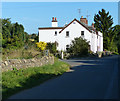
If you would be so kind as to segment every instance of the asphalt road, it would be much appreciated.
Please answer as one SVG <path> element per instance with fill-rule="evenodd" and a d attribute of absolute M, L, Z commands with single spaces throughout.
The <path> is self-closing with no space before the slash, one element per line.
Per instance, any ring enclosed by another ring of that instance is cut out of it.
<path fill-rule="evenodd" d="M 86 59 L 78 59 L 64 60 L 73 66 L 69 72 L 67 72 L 60 76 L 54 79 L 49 80 L 46 82 L 36 87 L 30 88 L 32 89 L 25 90 L 17 94 L 10 97 L 9 99 L 117 99 L 118 97 L 118 56 L 112 56 L 108 57 L 105 57 L 100 59 L 96 58 Z"/>

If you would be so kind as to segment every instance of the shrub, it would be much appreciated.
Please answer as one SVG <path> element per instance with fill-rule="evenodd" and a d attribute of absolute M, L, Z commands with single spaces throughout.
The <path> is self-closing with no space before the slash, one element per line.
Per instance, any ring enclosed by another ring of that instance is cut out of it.
<path fill-rule="evenodd" d="M 57 51 L 57 43 L 56 42 L 54 43 L 47 43 L 47 45 L 46 49 L 49 49 L 50 53 L 54 54 L 55 55 Z"/>
<path fill-rule="evenodd" d="M 72 40 L 72 45 L 71 43 L 70 47 L 67 52 L 74 55 L 75 56 L 83 56 L 88 55 L 89 46 L 89 42 L 87 42 L 87 40 L 80 37 L 78 38 L 74 38 L 76 39 Z"/>
<path fill-rule="evenodd" d="M 114 52 L 111 54 L 118 55 L 120 54 L 118 52 Z"/>
<path fill-rule="evenodd" d="M 38 48 L 42 51 L 46 49 L 47 43 L 40 41 L 42 42 L 38 42 L 36 43 Z"/>

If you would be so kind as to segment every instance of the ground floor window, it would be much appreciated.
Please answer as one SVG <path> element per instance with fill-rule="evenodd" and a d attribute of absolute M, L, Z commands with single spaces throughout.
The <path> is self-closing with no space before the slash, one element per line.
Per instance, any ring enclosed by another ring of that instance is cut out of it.
<path fill-rule="evenodd" d="M 69 45 L 66 45 L 66 48 L 67 52 L 70 47 Z"/>

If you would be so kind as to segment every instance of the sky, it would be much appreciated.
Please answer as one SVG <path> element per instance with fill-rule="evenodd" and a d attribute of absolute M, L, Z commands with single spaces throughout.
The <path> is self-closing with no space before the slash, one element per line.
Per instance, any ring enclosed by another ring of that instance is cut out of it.
<path fill-rule="evenodd" d="M 120 2 L 119 0 L 118 7 L 118 23 L 120 26 Z"/>
<path fill-rule="evenodd" d="M 102 9 L 102 8 L 106 10 L 107 13 L 109 10 L 110 15 L 112 15 L 113 19 L 114 25 L 118 24 L 118 2 L 2 2 L 2 18 L 11 18 L 11 22 L 13 23 L 18 22 L 18 23 L 23 25 L 25 29 L 26 32 L 30 34 L 34 33 L 38 33 L 38 28 L 41 27 L 51 27 L 51 23 L 52 17 L 56 17 L 58 21 L 58 26 L 61 27 L 66 23 L 68 24 L 70 22 L 75 18 L 79 20 L 81 16 L 86 17 L 86 15 L 90 15 L 88 18 L 88 24 L 91 25 L 94 21 L 94 15 L 99 13 L 97 12 Z M 78 9 L 80 9 L 80 14 L 78 13 Z"/>
<path fill-rule="evenodd" d="M 120 1 L 120 0 L 0 0 L 3 2 L 116 2 Z"/>

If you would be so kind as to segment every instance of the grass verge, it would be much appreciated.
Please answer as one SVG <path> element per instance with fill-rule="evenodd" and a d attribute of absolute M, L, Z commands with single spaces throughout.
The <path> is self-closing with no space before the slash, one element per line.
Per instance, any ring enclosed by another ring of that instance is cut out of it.
<path fill-rule="evenodd" d="M 64 62 L 60 61 L 59 62 L 56 58 L 55 60 L 55 63 L 52 65 L 47 65 L 40 67 L 33 67 L 25 69 L 21 69 L 19 70 L 15 69 L 12 71 L 3 72 L 2 75 L 2 94 L 3 100 L 6 99 L 12 95 L 16 93 L 25 89 L 31 88 L 40 84 L 47 80 L 62 74 L 67 71 L 68 71 L 70 66 L 68 66 L 70 65 Z"/>

